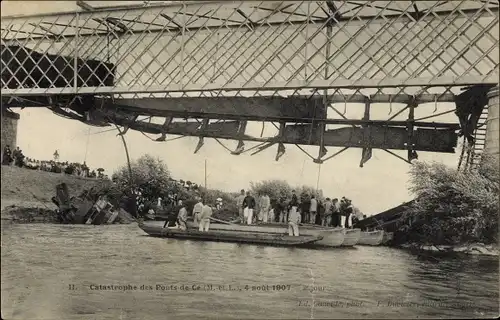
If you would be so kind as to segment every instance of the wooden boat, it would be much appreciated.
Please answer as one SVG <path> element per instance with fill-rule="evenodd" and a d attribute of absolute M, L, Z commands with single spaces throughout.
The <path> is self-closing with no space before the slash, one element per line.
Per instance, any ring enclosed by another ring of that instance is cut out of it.
<path fill-rule="evenodd" d="M 230 230 L 219 230 L 199 231 L 195 229 L 189 229 L 185 231 L 175 228 L 163 228 L 163 223 L 159 224 L 154 222 L 147 221 L 139 224 L 140 228 L 151 236 L 171 238 L 212 241 L 231 242 L 254 244 L 289 246 L 302 246 L 314 243 L 321 240 L 322 236 L 308 236 L 304 235 L 298 236 L 289 236 L 284 234 L 253 232 L 246 232 Z"/>
<path fill-rule="evenodd" d="M 383 242 L 385 232 L 382 230 L 376 230 L 378 231 L 361 232 L 361 236 L 359 242 L 357 242 L 361 245 L 367 245 L 376 246 L 382 244 Z"/>
<path fill-rule="evenodd" d="M 315 246 L 338 247 L 343 244 L 345 235 L 342 228 L 331 228 L 312 225 L 299 225 L 299 234 L 306 236 L 322 237 L 322 239 L 314 243 Z M 211 222 L 210 226 L 210 230 L 232 231 L 265 233 L 274 234 L 279 234 L 283 235 L 288 234 L 288 225 L 275 223 L 266 223 L 253 225 L 235 224 L 217 223 Z M 193 229 L 197 229 L 197 225 L 192 221 L 187 221 L 188 228 Z"/>
<path fill-rule="evenodd" d="M 344 233 L 344 240 L 342 244 L 342 246 L 352 246 L 356 245 L 359 241 L 361 236 L 361 229 L 341 229 Z"/>

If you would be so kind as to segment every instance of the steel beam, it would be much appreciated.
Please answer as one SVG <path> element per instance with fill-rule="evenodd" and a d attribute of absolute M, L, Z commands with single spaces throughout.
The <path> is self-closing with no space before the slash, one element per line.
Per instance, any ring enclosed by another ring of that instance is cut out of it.
<path fill-rule="evenodd" d="M 372 79 L 368 78 L 348 80 L 350 79 L 340 79 L 333 81 L 318 79 L 309 81 L 301 80 L 296 80 L 284 82 L 270 82 L 265 84 L 261 82 L 253 81 L 247 84 L 229 83 L 226 85 L 213 84 L 213 83 L 183 85 L 179 84 L 170 84 L 166 86 L 137 86 L 95 87 L 82 87 L 77 90 L 73 88 L 34 88 L 12 89 L 2 89 L 2 95 L 7 96 L 33 96 L 62 94 L 66 95 L 71 94 L 107 94 L 154 93 L 177 92 L 189 93 L 190 92 L 197 93 L 214 91 L 219 92 L 223 91 L 230 92 L 286 90 L 317 89 L 356 89 L 379 88 L 396 88 L 417 87 L 424 88 L 458 86 L 471 86 L 479 84 L 492 85 L 498 84 L 499 72 L 493 72 L 485 76 L 466 75 L 461 77 L 451 77 L 447 76 L 428 78 L 396 78 Z"/>
<path fill-rule="evenodd" d="M 379 21 L 384 23 L 388 20 L 395 19 L 403 23 L 411 23 L 415 22 L 415 18 L 409 16 L 398 14 L 379 14 L 377 15 L 360 15 L 353 19 L 353 16 L 338 16 L 335 18 L 308 19 L 279 21 L 267 21 L 264 23 L 254 23 L 253 27 L 278 27 L 285 24 L 290 26 L 307 24 L 318 25 L 331 24 L 336 25 L 344 23 L 349 23 L 349 25 L 361 25 L 369 21 L 375 22 Z M 106 18 L 110 16 L 110 12 L 114 12 L 118 16 L 122 16 L 126 13 L 132 15 L 135 13 L 138 16 L 144 15 L 145 11 L 152 15 L 157 16 L 161 14 L 168 5 L 161 5 L 147 8 L 142 7 L 138 8 L 120 8 L 101 10 L 103 9 L 96 9 L 91 12 L 79 12 L 84 20 L 86 18 L 82 15 L 90 15 L 95 18 Z M 246 20 L 238 24 L 229 24 L 211 25 L 200 27 L 189 27 L 186 32 L 196 32 L 200 30 L 239 29 L 245 30 L 248 23 Z M 484 10 L 474 8 L 472 9 L 461 9 L 460 11 L 465 17 L 472 16 L 477 19 L 483 16 L 491 16 Z M 146 31 L 142 30 L 132 30 L 125 32 L 117 32 L 118 35 L 139 35 L 147 32 L 150 34 L 165 32 L 166 28 L 152 28 Z M 56 17 L 61 14 L 44 14 L 42 15 L 16 16 L 10 16 L 2 17 L 2 20 L 6 21 L 11 19 L 22 18 L 35 21 L 36 18 L 43 18 Z M 16 41 L 49 40 L 57 42 L 62 38 L 51 35 L 42 36 L 17 38 Z M 447 17 L 456 10 L 443 10 L 434 12 L 421 20 L 435 19 L 435 17 Z M 98 32 L 96 33 L 82 33 L 78 36 L 82 38 L 100 36 L 108 36 L 108 32 Z M 218 9 L 218 6 L 210 5 L 210 3 L 205 3 L 201 5 L 207 9 Z M 176 28 L 169 28 L 170 31 L 174 33 L 182 30 L 183 26 L 179 26 Z M 178 11 L 172 11 L 172 13 L 182 15 L 181 9 L 183 5 L 177 5 Z M 77 34 L 66 34 L 63 39 L 73 39 Z M 490 12 L 499 12 L 498 7 L 487 7 Z M 186 8 L 192 8 L 193 4 L 189 2 L 185 3 Z M 77 14 L 77 11 L 63 14 L 69 16 Z M 232 9 L 237 10 L 242 8 L 237 7 Z"/>
<path fill-rule="evenodd" d="M 413 101 L 417 104 L 432 103 L 454 102 L 456 95 L 447 93 L 445 94 L 422 94 L 414 97 L 406 94 L 378 94 L 365 96 L 361 94 L 334 94 L 325 96 L 326 103 L 363 103 L 368 99 L 372 105 L 380 103 L 395 103 L 408 104 Z M 11 107 L 45 107 L 50 105 L 48 96 L 4 96 L 2 90 L 2 104 Z M 228 101 L 224 103 L 252 105 L 251 103 L 246 102 L 239 97 L 228 97 L 207 97 L 187 98 L 188 100 L 184 100 L 185 98 L 150 98 L 158 101 L 164 107 L 172 104 L 176 104 L 176 101 L 194 101 L 190 99 L 199 99 L 198 103 L 204 105 L 208 102 L 210 104 L 217 104 L 221 101 Z M 298 95 L 292 96 L 278 97 L 284 99 L 288 98 L 295 99 L 311 99 L 312 96 Z M 134 100 L 142 100 L 140 99 L 118 99 L 114 100 L 117 105 L 127 105 L 127 101 Z M 246 98 L 260 103 L 268 101 L 265 96 L 258 97 Z M 319 96 L 314 95 L 312 99 L 319 99 Z M 239 98 L 232 101 L 233 98 Z"/>

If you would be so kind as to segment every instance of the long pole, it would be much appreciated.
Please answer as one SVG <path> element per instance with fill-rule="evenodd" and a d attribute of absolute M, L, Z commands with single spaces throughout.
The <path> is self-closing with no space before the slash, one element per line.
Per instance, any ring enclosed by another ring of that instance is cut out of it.
<path fill-rule="evenodd" d="M 318 169 L 317 181 L 316 188 L 316 193 L 318 193 L 319 187 L 320 178 L 321 172 L 321 163 L 317 165 L 319 166 Z"/>
<path fill-rule="evenodd" d="M 204 186 L 206 192 L 207 189 L 207 161 L 205 158 L 204 175 Z"/>

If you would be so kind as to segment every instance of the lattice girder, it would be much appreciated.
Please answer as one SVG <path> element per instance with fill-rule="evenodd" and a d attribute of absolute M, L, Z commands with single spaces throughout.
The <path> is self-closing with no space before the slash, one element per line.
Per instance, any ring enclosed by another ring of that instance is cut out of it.
<path fill-rule="evenodd" d="M 325 88 L 356 88 L 413 87 L 422 92 L 433 86 L 445 87 L 486 83 L 498 83 L 499 71 L 498 2 L 494 1 L 322 1 L 295 1 L 269 2 L 265 1 L 199 2 L 179 1 L 175 3 L 146 7 L 6 18 L 2 18 L 2 95 L 33 96 L 44 94 L 114 94 L 115 98 L 149 96 L 160 93 L 164 96 L 176 92 L 204 95 L 208 91 L 235 91 L 231 94 L 251 95 L 274 94 L 287 89 L 299 94 Z M 42 67 L 36 57 L 28 54 L 29 49 L 41 54 L 45 61 Z M 47 63 L 49 54 L 67 57 Z M 47 65 L 52 73 L 59 69 L 59 76 L 47 75 Z M 112 76 L 114 85 L 108 84 Z"/>

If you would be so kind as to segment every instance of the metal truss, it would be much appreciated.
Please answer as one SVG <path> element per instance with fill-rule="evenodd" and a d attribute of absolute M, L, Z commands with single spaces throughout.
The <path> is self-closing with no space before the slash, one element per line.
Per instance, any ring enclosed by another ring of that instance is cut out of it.
<path fill-rule="evenodd" d="M 498 82 L 498 43 L 498 1 L 283 1 L 279 2 L 257 1 L 177 1 L 172 3 L 97 9 L 87 7 L 85 11 L 60 14 L 7 17 L 2 18 L 2 96 L 29 96 L 65 94 L 113 94 L 115 98 L 157 96 L 166 97 L 179 95 L 204 96 L 209 92 L 216 95 L 252 96 L 281 94 L 290 90 L 295 94 L 306 94 L 310 90 L 341 88 L 402 88 L 404 92 L 412 94 L 425 92 L 429 87 L 446 87 Z"/>
<path fill-rule="evenodd" d="M 205 137 L 213 138 L 233 154 L 257 153 L 277 144 L 276 161 L 284 154 L 286 144 L 295 145 L 317 163 L 322 163 L 353 147 L 362 149 L 360 165 L 370 160 L 372 149 L 381 149 L 407 162 L 416 158 L 416 151 L 455 152 L 458 125 L 423 121 L 450 111 L 415 119 L 413 110 L 422 103 L 439 103 L 454 102 L 462 86 L 499 84 L 499 1 L 326 1 L 182 1 L 98 8 L 79 0 L 80 11 L 76 12 L 3 18 L 1 23 L 2 45 L 2 106 L 7 107 L 49 107 L 57 114 L 95 126 L 121 125 L 121 137 L 130 129 L 157 135 L 156 141 L 167 141 L 166 134 L 200 137 L 195 153 L 202 147 Z M 246 121 L 271 122 L 279 131 L 272 139 L 245 136 Z M 402 103 L 407 106 L 384 121 L 370 120 L 370 110 L 375 103 Z M 364 119 L 347 119 L 335 104 L 365 103 Z M 310 155 L 299 145 L 318 145 L 318 156 Z M 218 139 L 237 139 L 238 145 L 233 151 Z M 141 116 L 165 117 L 164 124 L 154 124 Z M 325 130 L 327 124 L 349 124 L 348 128 Z M 331 108 L 341 119 L 326 119 L 326 108 Z M 406 121 L 392 120 L 404 111 L 409 113 Z M 389 150 L 407 150 L 407 158 L 401 157 Z M 327 147 L 340 147 L 338 151 L 327 157 Z M 245 150 L 245 140 L 261 143 Z"/>

